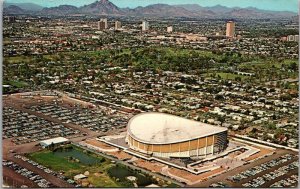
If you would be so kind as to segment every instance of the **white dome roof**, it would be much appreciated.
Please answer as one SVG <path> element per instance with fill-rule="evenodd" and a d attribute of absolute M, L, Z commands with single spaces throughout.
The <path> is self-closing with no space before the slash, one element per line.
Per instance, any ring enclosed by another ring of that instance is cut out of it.
<path fill-rule="evenodd" d="M 227 128 L 220 127 L 207 124 L 172 115 L 168 114 L 161 113 L 155 112 L 148 112 L 139 114 L 131 118 L 128 124 L 128 132 L 130 136 L 138 141 L 149 144 L 166 144 L 182 142 L 207 136 L 222 132 L 227 130 Z"/>

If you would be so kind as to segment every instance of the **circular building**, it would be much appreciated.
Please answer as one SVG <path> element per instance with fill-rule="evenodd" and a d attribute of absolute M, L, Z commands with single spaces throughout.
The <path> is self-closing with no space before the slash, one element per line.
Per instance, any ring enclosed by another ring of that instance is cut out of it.
<path fill-rule="evenodd" d="M 152 112 L 142 113 L 135 116 L 130 119 L 128 124 L 126 140 L 130 148 L 140 152 L 155 156 L 168 158 L 173 157 L 204 157 L 210 154 L 220 153 L 227 148 L 227 128 L 220 127 L 207 124 L 164 113 Z"/>

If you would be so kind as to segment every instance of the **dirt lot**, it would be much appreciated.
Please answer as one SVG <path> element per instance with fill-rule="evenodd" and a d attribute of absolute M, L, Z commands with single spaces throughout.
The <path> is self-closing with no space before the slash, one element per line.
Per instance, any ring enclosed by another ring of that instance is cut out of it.
<path fill-rule="evenodd" d="M 119 152 L 106 152 L 106 153 L 115 157 L 121 160 L 130 159 L 134 156 L 132 156 L 122 151 L 117 151 Z"/>
<path fill-rule="evenodd" d="M 138 166 L 149 170 L 153 172 L 158 172 L 159 174 L 164 166 L 165 168 L 165 165 L 157 162 L 150 162 L 145 160 L 139 159 L 134 162 L 137 166 Z"/>
<path fill-rule="evenodd" d="M 116 149 L 116 148 L 106 144 L 107 143 L 104 143 L 95 139 L 89 139 L 91 140 L 86 140 L 85 143 L 98 147 L 104 149 Z"/>
<path fill-rule="evenodd" d="M 170 168 L 169 170 L 169 174 L 170 173 L 177 176 L 181 177 L 191 182 L 191 183 L 198 182 L 198 181 L 201 182 L 204 180 L 206 180 L 206 178 L 210 176 L 221 172 L 225 170 L 224 168 L 219 168 L 212 171 L 206 172 L 202 174 L 196 175 L 191 173 L 187 171 L 181 170 L 174 168 Z"/>
<path fill-rule="evenodd" d="M 3 181 L 6 183 L 10 186 L 18 187 L 18 188 L 22 186 L 23 185 L 25 185 L 31 188 L 36 188 L 38 187 L 36 183 L 35 183 L 29 179 L 15 172 L 11 169 L 7 167 L 3 166 Z"/>

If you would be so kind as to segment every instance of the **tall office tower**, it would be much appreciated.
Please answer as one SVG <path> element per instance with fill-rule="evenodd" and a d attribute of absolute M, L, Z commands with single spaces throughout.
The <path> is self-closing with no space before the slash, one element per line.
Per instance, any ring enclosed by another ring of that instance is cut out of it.
<path fill-rule="evenodd" d="M 142 24 L 142 31 L 145 31 L 149 30 L 149 23 L 147 21 L 143 21 Z"/>
<path fill-rule="evenodd" d="M 168 34 L 169 33 L 173 32 L 173 27 L 172 26 L 168 26 L 167 29 Z"/>
<path fill-rule="evenodd" d="M 294 41 L 295 40 L 295 36 L 293 35 L 288 35 L 287 37 L 287 41 Z"/>
<path fill-rule="evenodd" d="M 98 30 L 105 30 L 105 22 L 101 21 L 98 21 Z"/>
<path fill-rule="evenodd" d="M 234 37 L 235 33 L 235 23 L 233 21 L 229 21 L 228 23 L 227 21 L 226 28 L 226 37 L 230 37 L 230 38 Z"/>
<path fill-rule="evenodd" d="M 98 28 L 99 30 L 103 30 L 108 28 L 107 19 L 100 19 L 100 21 L 98 21 Z"/>
<path fill-rule="evenodd" d="M 115 30 L 117 30 L 121 28 L 121 22 L 120 21 L 116 21 L 115 24 Z"/>
<path fill-rule="evenodd" d="M 13 23 L 11 22 L 15 22 L 15 17 L 13 16 L 9 16 L 8 18 L 8 22 Z"/>

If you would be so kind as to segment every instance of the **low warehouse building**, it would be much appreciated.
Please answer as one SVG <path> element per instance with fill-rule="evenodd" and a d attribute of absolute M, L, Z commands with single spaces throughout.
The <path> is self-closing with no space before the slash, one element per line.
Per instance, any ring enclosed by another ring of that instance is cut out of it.
<path fill-rule="evenodd" d="M 62 137 L 58 137 L 56 138 L 49 139 L 41 141 L 40 140 L 40 145 L 44 148 L 46 148 L 52 145 L 56 146 L 67 143 L 69 140 L 66 138 Z"/>

